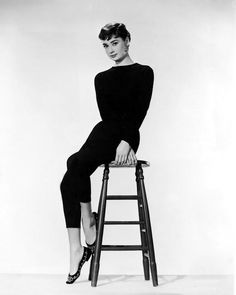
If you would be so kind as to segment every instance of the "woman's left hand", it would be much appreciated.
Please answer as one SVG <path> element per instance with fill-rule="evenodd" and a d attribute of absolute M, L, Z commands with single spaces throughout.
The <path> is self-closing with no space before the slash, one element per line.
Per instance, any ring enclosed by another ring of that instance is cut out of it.
<path fill-rule="evenodd" d="M 126 163 L 129 153 L 131 149 L 130 144 L 123 140 L 122 139 L 116 150 L 115 164 L 119 164 L 118 165 Z"/>
<path fill-rule="evenodd" d="M 137 158 L 135 153 L 131 147 L 127 160 L 127 164 L 130 165 L 136 165 L 137 163 Z"/>

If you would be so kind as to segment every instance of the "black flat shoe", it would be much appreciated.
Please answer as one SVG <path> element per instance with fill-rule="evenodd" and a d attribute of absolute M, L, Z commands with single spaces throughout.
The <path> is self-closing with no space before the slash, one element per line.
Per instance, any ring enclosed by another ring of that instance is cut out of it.
<path fill-rule="evenodd" d="M 68 274 L 68 278 L 67 279 L 66 284 L 70 284 L 74 283 L 74 282 L 80 275 L 81 269 L 84 263 L 89 260 L 90 257 L 92 253 L 90 249 L 86 247 L 84 247 L 84 250 L 82 258 L 78 266 L 78 270 L 72 275 Z"/>
<path fill-rule="evenodd" d="M 92 244 L 89 244 L 86 242 L 87 247 L 92 251 L 92 255 L 94 253 L 96 244 L 96 237 L 95 240 Z M 95 212 L 93 212 L 93 213 L 95 220 L 96 234 L 97 237 L 98 222 L 98 214 Z"/>

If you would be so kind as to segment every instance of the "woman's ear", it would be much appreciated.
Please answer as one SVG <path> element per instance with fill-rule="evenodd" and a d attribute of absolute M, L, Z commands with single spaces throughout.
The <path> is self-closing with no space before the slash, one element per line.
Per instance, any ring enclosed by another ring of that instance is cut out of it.
<path fill-rule="evenodd" d="M 128 52 L 129 48 L 130 40 L 129 42 L 128 36 L 125 40 L 125 52 Z"/>
<path fill-rule="evenodd" d="M 130 43 L 130 41 L 128 37 L 126 37 L 125 42 L 126 46 L 129 47 Z"/>

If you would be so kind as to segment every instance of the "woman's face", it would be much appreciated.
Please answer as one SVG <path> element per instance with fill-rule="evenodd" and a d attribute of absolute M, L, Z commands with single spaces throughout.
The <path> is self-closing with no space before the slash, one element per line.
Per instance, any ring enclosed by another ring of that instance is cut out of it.
<path fill-rule="evenodd" d="M 109 40 L 102 41 L 102 43 L 105 49 L 106 53 L 113 61 L 117 62 L 121 62 L 128 54 L 128 51 L 129 41 L 127 37 L 125 41 L 120 37 L 113 37 Z"/>

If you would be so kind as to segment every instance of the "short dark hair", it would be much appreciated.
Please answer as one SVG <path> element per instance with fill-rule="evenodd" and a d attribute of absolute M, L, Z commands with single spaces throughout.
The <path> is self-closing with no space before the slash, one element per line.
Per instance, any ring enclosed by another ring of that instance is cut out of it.
<path fill-rule="evenodd" d="M 130 34 L 123 23 L 109 23 L 102 27 L 102 28 L 98 36 L 100 40 L 110 40 L 113 36 L 117 38 L 117 37 L 121 37 L 124 41 L 128 36 L 128 38 L 130 42 L 131 38 Z"/>

